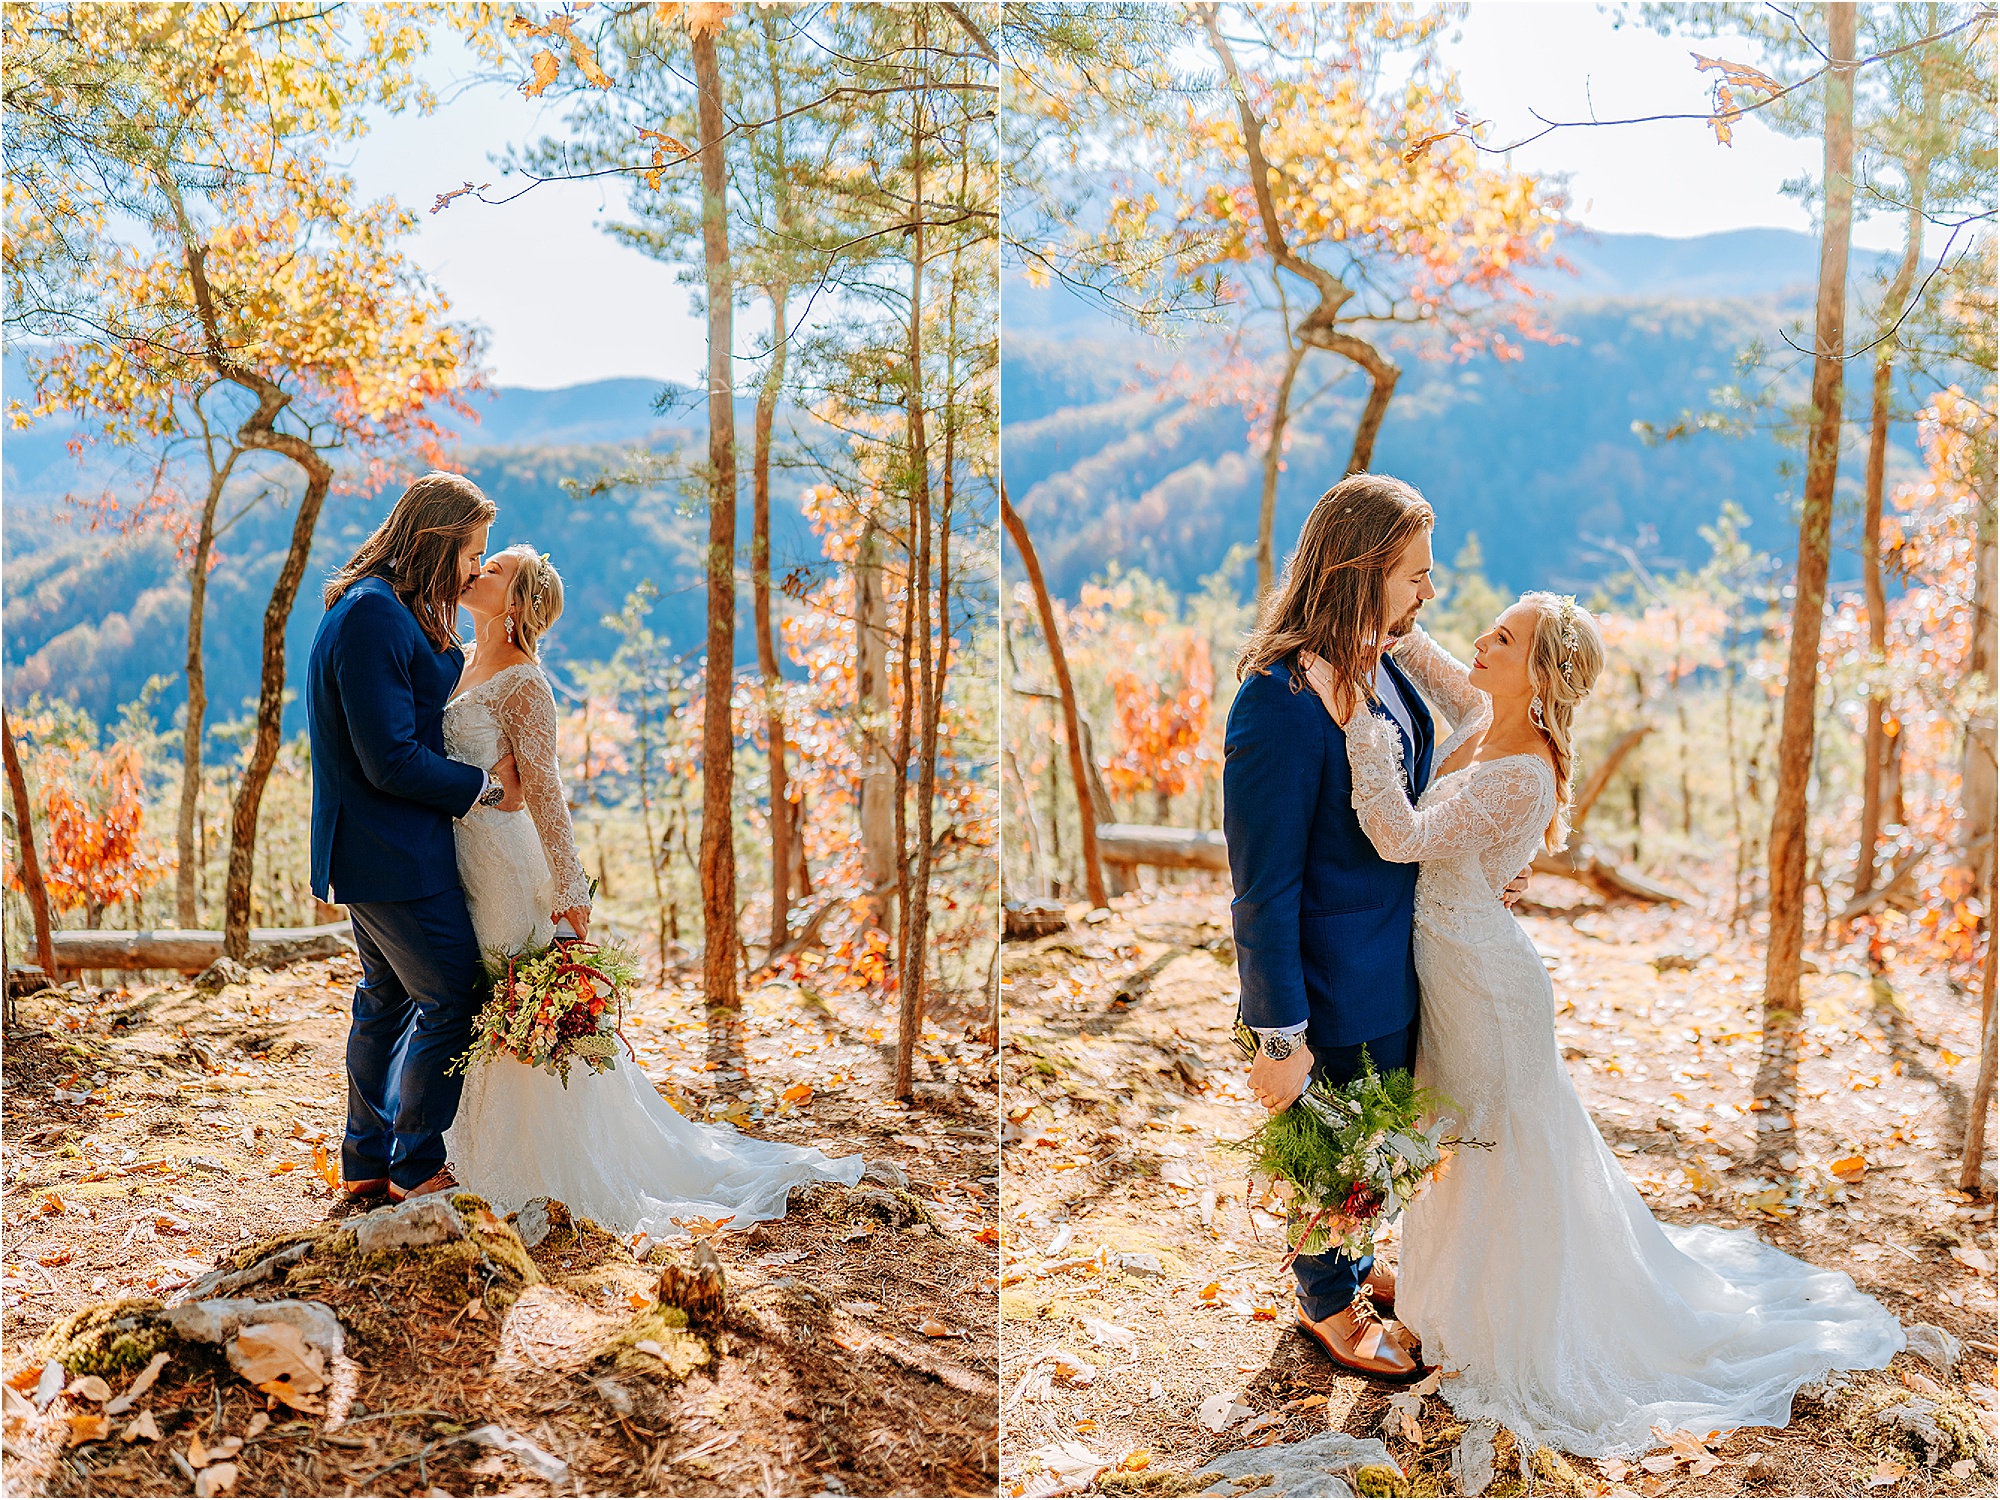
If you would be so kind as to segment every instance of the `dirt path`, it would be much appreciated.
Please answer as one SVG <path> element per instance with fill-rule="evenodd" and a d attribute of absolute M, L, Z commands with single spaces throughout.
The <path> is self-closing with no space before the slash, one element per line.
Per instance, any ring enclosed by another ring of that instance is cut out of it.
<path fill-rule="evenodd" d="M 1461 1427 L 1435 1394 L 1422 1405 L 1419 1442 L 1394 1432 L 1384 1389 L 1341 1374 L 1295 1331 L 1279 1221 L 1246 1213 L 1243 1158 L 1227 1148 L 1261 1118 L 1227 1034 L 1237 989 L 1225 894 L 1186 888 L 1120 900 L 1110 918 L 1046 940 L 1008 945 L 1005 1036 L 1003 1494 L 1066 1493 L 1055 1472 L 1084 1473 L 1103 1461 L 1103 1491 L 1171 1493 L 1219 1453 L 1333 1430 L 1386 1439 L 1419 1493 L 1450 1493 L 1446 1461 Z M 1990 1494 L 1994 1359 L 1993 1198 L 1971 1203 L 1951 1187 L 1976 1063 L 1977 1000 L 1917 972 L 1893 972 L 1894 998 L 1878 997 L 1859 970 L 1808 977 L 1812 1054 L 1804 1062 L 1799 1152 L 1786 1171 L 1763 1176 L 1747 1165 L 1761 964 L 1751 945 L 1688 913 L 1591 907 L 1524 919 L 1555 980 L 1563 1051 L 1582 1098 L 1657 1216 L 1752 1229 L 1785 1251 L 1849 1273 L 1907 1324 L 1936 1323 L 1969 1342 L 1952 1382 L 1913 1356 L 1799 1406 L 1791 1428 L 1744 1430 L 1717 1442 L 1720 1462 L 1701 1477 L 1576 1463 L 1579 1493 Z M 1984 1470 L 1961 1449 L 1928 1468 L 1873 1420 L 1874 1410 L 1935 1386 L 1986 1432 Z M 1218 1435 L 1197 1419 L 1203 1402 L 1229 1394 L 1248 1411 Z M 1574 889 L 1538 879 L 1530 901 L 1567 902 Z"/>
<path fill-rule="evenodd" d="M 942 1010 L 925 1030 L 916 1108 L 886 1104 L 891 1053 L 879 996 L 812 994 L 787 981 L 755 991 L 734 1028 L 711 1023 L 691 988 L 646 991 L 626 1025 L 649 1077 L 687 1114 L 900 1167 L 925 1213 L 861 1214 L 841 1189 L 797 1195 L 787 1220 L 716 1239 L 731 1294 L 727 1319 L 709 1338 L 715 1357 L 682 1380 L 633 1380 L 607 1394 L 591 1337 L 624 1318 L 686 1245 L 653 1250 L 650 1270 L 608 1234 L 536 1255 L 546 1282 L 501 1315 L 468 1317 L 467 1289 L 341 1281 L 326 1296 L 371 1297 L 395 1315 L 366 1321 L 355 1424 L 336 1434 L 280 1410 L 238 1457 L 241 1493 L 509 1493 L 793 1494 L 992 1493 L 997 1474 L 995 1063 L 973 1035 L 984 1016 Z M 0 1231 L 8 1375 L 19 1373 L 41 1335 L 79 1309 L 122 1298 L 165 1298 L 234 1254 L 323 1220 L 330 1194 L 314 1168 L 316 1144 L 336 1158 L 345 1102 L 342 1060 L 354 964 L 342 959 L 296 965 L 210 997 L 181 984 L 113 992 L 50 992 L 28 1002 L 4 1058 L 6 1165 Z M 8 1422 L 9 1488 L 67 1494 L 188 1494 L 188 1438 L 244 1435 L 267 1403 L 219 1365 L 176 1359 L 151 1395 L 162 1440 L 87 1442 L 57 1455 L 29 1424 Z M 452 1443 L 460 1432 L 497 1421 L 566 1462 L 567 1478 L 554 1483 L 510 1456 Z"/>

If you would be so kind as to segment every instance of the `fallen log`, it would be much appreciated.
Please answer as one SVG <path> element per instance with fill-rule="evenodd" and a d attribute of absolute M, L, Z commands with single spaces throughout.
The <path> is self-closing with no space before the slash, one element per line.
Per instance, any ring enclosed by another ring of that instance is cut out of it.
<path fill-rule="evenodd" d="M 1229 865 L 1224 835 L 1218 830 L 1191 830 L 1182 828 L 1102 823 L 1097 828 L 1098 853 L 1103 863 L 1127 866 L 1149 865 L 1162 868 L 1201 869 L 1227 872 Z"/>
<path fill-rule="evenodd" d="M 178 930 L 140 931 L 76 930 L 51 933 L 55 961 L 58 971 L 162 969 L 192 974 L 201 972 L 223 955 L 223 933 L 216 931 Z M 349 922 L 344 921 L 306 928 L 252 928 L 247 962 L 253 967 L 272 967 L 297 960 L 328 957 L 355 951 Z"/>
<path fill-rule="evenodd" d="M 1627 866 L 1614 865 L 1599 856 L 1594 845 L 1585 842 L 1555 854 L 1544 852 L 1537 855 L 1530 866 L 1534 872 L 1560 876 L 1577 882 L 1609 899 L 1678 906 L 1689 903 L 1690 897 L 1651 880 Z"/>

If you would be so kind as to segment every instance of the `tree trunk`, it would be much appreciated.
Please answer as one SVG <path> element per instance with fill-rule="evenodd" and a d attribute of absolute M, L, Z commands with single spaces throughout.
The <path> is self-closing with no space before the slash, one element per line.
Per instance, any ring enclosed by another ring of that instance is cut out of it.
<path fill-rule="evenodd" d="M 1345 356 L 1361 367 L 1370 379 L 1370 392 L 1353 439 L 1346 474 L 1365 473 L 1372 464 L 1373 449 L 1402 371 L 1370 343 L 1352 334 L 1328 332 L 1315 337 L 1320 346 Z"/>
<path fill-rule="evenodd" d="M 1911 174 L 1913 199 L 1908 213 L 1904 256 L 1885 298 L 1881 319 L 1884 340 L 1875 368 L 1869 446 L 1866 464 L 1862 554 L 1863 580 L 1869 631 L 1869 669 L 1878 680 L 1885 669 L 1887 612 L 1880 551 L 1887 444 L 1891 413 L 1895 345 L 1891 329 L 1901 316 L 1921 258 L 1925 217 L 1921 207 L 1927 165 L 1917 164 Z M 1886 774 L 1888 699 L 1878 688 L 1867 700 L 1864 736 L 1863 799 L 1858 860 L 1853 895 L 1860 898 L 1874 888 Z"/>
<path fill-rule="evenodd" d="M 883 578 L 881 529 L 872 514 L 865 520 L 855 562 L 857 686 L 856 713 L 861 766 L 857 801 L 862 849 L 862 869 L 869 924 L 884 930 L 892 926 L 888 897 L 895 879 L 895 775 L 887 743 L 890 709 L 887 657 L 887 601 Z"/>
<path fill-rule="evenodd" d="M 1309 346 L 1301 342 L 1289 345 L 1285 369 L 1278 388 L 1270 436 L 1264 460 L 1258 536 L 1258 599 L 1262 601 L 1275 587 L 1274 523 L 1276 494 L 1282 463 L 1282 447 L 1289 416 L 1290 397 L 1299 370 Z"/>
<path fill-rule="evenodd" d="M 911 492 L 910 515 L 916 542 L 912 565 L 921 743 L 918 768 L 916 868 L 904 900 L 904 931 L 898 936 L 901 965 L 894 1093 L 904 1100 L 913 1094 L 913 1052 L 921 1014 L 926 971 L 926 945 L 937 730 L 931 619 L 930 578 L 932 541 L 928 457 L 924 407 L 923 282 L 926 245 L 923 194 L 923 108 L 921 94 L 915 106 L 912 137 L 911 268 L 907 414 Z M 920 11 L 915 16 L 919 43 L 925 29 Z M 899 864 L 906 861 L 899 839 Z"/>
<path fill-rule="evenodd" d="M 1107 898 L 1095 832 L 1096 823 L 1072 683 L 1055 616 L 1032 541 L 1018 513 L 1012 507 L 1003 478 L 1001 489 L 1002 521 L 1020 553 L 1036 600 L 1057 683 L 1064 717 L 1070 764 L 1079 810 L 1084 871 L 1090 902 L 1093 908 L 1106 906 Z"/>
<path fill-rule="evenodd" d="M 254 742 L 232 810 L 231 841 L 225 889 L 224 952 L 241 962 L 249 953 L 254 856 L 261 800 L 280 748 L 286 670 L 285 633 L 309 556 L 318 518 L 332 478 L 332 467 L 302 439 L 267 431 L 243 434 L 245 446 L 267 448 L 284 453 L 306 471 L 307 483 L 293 527 L 289 549 L 264 614 L 260 686 Z"/>
<path fill-rule="evenodd" d="M 17 852 L 22 868 L 22 879 L 32 915 L 38 963 L 51 984 L 57 979 L 53 953 L 49 901 L 41 867 L 30 802 L 11 722 L 0 708 L 0 742 L 4 743 L 5 768 L 15 815 Z"/>
<path fill-rule="evenodd" d="M 1958 1179 L 1959 1190 L 1976 1195 L 1979 1191 L 1985 1143 L 1986 1115 L 1994 1097 L 1996 1068 L 1996 966 L 1995 933 L 1989 918 L 1987 946 L 1982 983 L 1979 1069 L 1970 1104 Z M 1987 892 L 1989 913 L 1993 910 L 1996 897 L 2000 897 L 2000 888 L 1989 878 Z M 1989 855 L 1988 871 L 1995 868 Z"/>
<path fill-rule="evenodd" d="M 201 868 L 197 853 L 196 828 L 200 798 L 206 704 L 204 646 L 206 585 L 215 536 L 215 516 L 225 486 L 241 449 L 233 448 L 227 460 L 219 469 L 211 463 L 209 488 L 203 505 L 195 550 L 189 570 L 190 597 L 186 658 L 187 702 L 183 734 L 183 763 L 176 829 L 176 918 L 183 929 L 198 926 Z"/>
<path fill-rule="evenodd" d="M 772 626 L 770 590 L 770 456 L 775 407 L 783 381 L 787 345 L 786 288 L 781 281 L 768 290 L 772 308 L 774 346 L 770 365 L 759 390 L 755 419 L 753 463 L 753 537 L 751 557 L 756 644 L 764 687 L 770 774 L 769 818 L 771 841 L 772 903 L 769 948 L 775 952 L 789 940 L 789 911 L 793 865 L 790 850 L 794 818 L 787 791 L 785 722 L 782 707 L 782 679 Z"/>
<path fill-rule="evenodd" d="M 1047 897 L 1051 890 L 1041 834 L 1031 791 L 1011 749 L 1006 747 L 1003 751 L 1003 767 L 1006 775 L 1012 782 L 1020 799 L 1034 874 L 1034 895 Z"/>
<path fill-rule="evenodd" d="M 1829 6 L 1829 68 L 1825 83 L 1824 212 L 1815 339 L 1813 408 L 1778 755 L 1777 783 L 1769 844 L 1770 910 L 1760 1063 L 1753 1090 L 1761 1157 L 1779 1153 L 1793 1136 L 1802 1015 L 1800 996 L 1807 852 L 1807 794 L 1816 724 L 1815 700 L 1829 558 L 1830 528 L 1842 419 L 1845 310 L 1852 200 L 1853 78 L 1856 14 L 1851 0 Z"/>
<path fill-rule="evenodd" d="M 733 830 L 733 691 L 735 627 L 736 464 L 733 395 L 733 303 L 727 213 L 727 181 L 722 140 L 727 127 L 713 27 L 691 27 L 693 63 L 697 82 L 708 343 L 708 455 L 710 482 L 702 822 L 699 858 L 703 907 L 705 996 L 710 1006 L 737 1006 L 737 908 Z"/>
<path fill-rule="evenodd" d="M 1966 725 L 1960 770 L 1965 859 L 1977 876 L 1994 868 L 1995 844 L 1989 838 L 1979 856 L 1972 853 L 1981 839 L 1995 832 L 1996 818 L 1996 726 L 1994 707 L 1994 654 L 1996 559 L 1996 526 L 1994 456 L 1989 443 L 1981 443 L 1975 462 L 1974 485 L 1977 520 L 1971 641 L 1966 664 L 1967 676 L 1984 683 L 1983 707 Z M 1892 763 L 1892 790 L 1900 803 L 1900 763 Z M 1988 925 L 1993 921 L 1989 904 Z"/>

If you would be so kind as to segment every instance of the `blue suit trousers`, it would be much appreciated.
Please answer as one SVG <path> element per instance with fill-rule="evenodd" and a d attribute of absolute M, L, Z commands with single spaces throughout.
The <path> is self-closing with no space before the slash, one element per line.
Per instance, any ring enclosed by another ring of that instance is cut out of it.
<path fill-rule="evenodd" d="M 1372 1268 L 1373 1256 L 1352 1259 L 1336 1251 L 1315 1256 L 1300 1256 L 1293 1262 L 1298 1305 L 1307 1317 L 1317 1322 L 1345 1309 Z M 1313 1076 L 1343 1086 L 1359 1071 L 1360 1055 L 1364 1045 L 1378 1074 L 1386 1074 L 1400 1068 L 1413 1068 L 1418 1026 L 1414 1021 L 1407 1027 L 1358 1045 L 1315 1049 Z"/>
<path fill-rule="evenodd" d="M 464 1084 L 463 1074 L 446 1071 L 471 1043 L 474 1024 L 488 989 L 464 896 L 456 886 L 447 891 L 410 901 L 349 904 L 349 913 L 364 973 L 356 992 L 346 1057 L 349 1082 L 348 1116 L 342 1152 L 343 1178 L 352 1182 L 388 1177 L 399 1189 L 416 1188 L 446 1164 L 443 1134 L 455 1118 Z"/>

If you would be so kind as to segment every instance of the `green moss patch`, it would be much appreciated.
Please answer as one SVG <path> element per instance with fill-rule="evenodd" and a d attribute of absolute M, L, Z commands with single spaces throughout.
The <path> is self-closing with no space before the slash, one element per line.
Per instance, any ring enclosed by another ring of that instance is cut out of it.
<path fill-rule="evenodd" d="M 1193 1473 L 1183 1470 L 1164 1469 L 1157 1471 L 1112 1471 L 1101 1476 L 1098 1481 L 1099 1490 L 1107 1495 L 1178 1497 L 1195 1494 L 1222 1480 L 1224 1476 L 1216 1471 Z"/>
<path fill-rule="evenodd" d="M 73 1375 L 93 1374 L 107 1377 L 142 1368 L 155 1354 L 175 1346 L 177 1339 L 159 1315 L 163 1305 L 155 1299 L 131 1298 L 85 1307 L 50 1329 L 35 1346 L 36 1363 L 56 1360 Z"/>
<path fill-rule="evenodd" d="M 593 1359 L 630 1373 L 680 1380 L 712 1360 L 712 1352 L 706 1340 L 688 1330 L 686 1314 L 680 1309 L 655 1303 L 635 1315 L 600 1345 Z M 658 1355 L 635 1346 L 649 1341 L 659 1349 Z"/>

